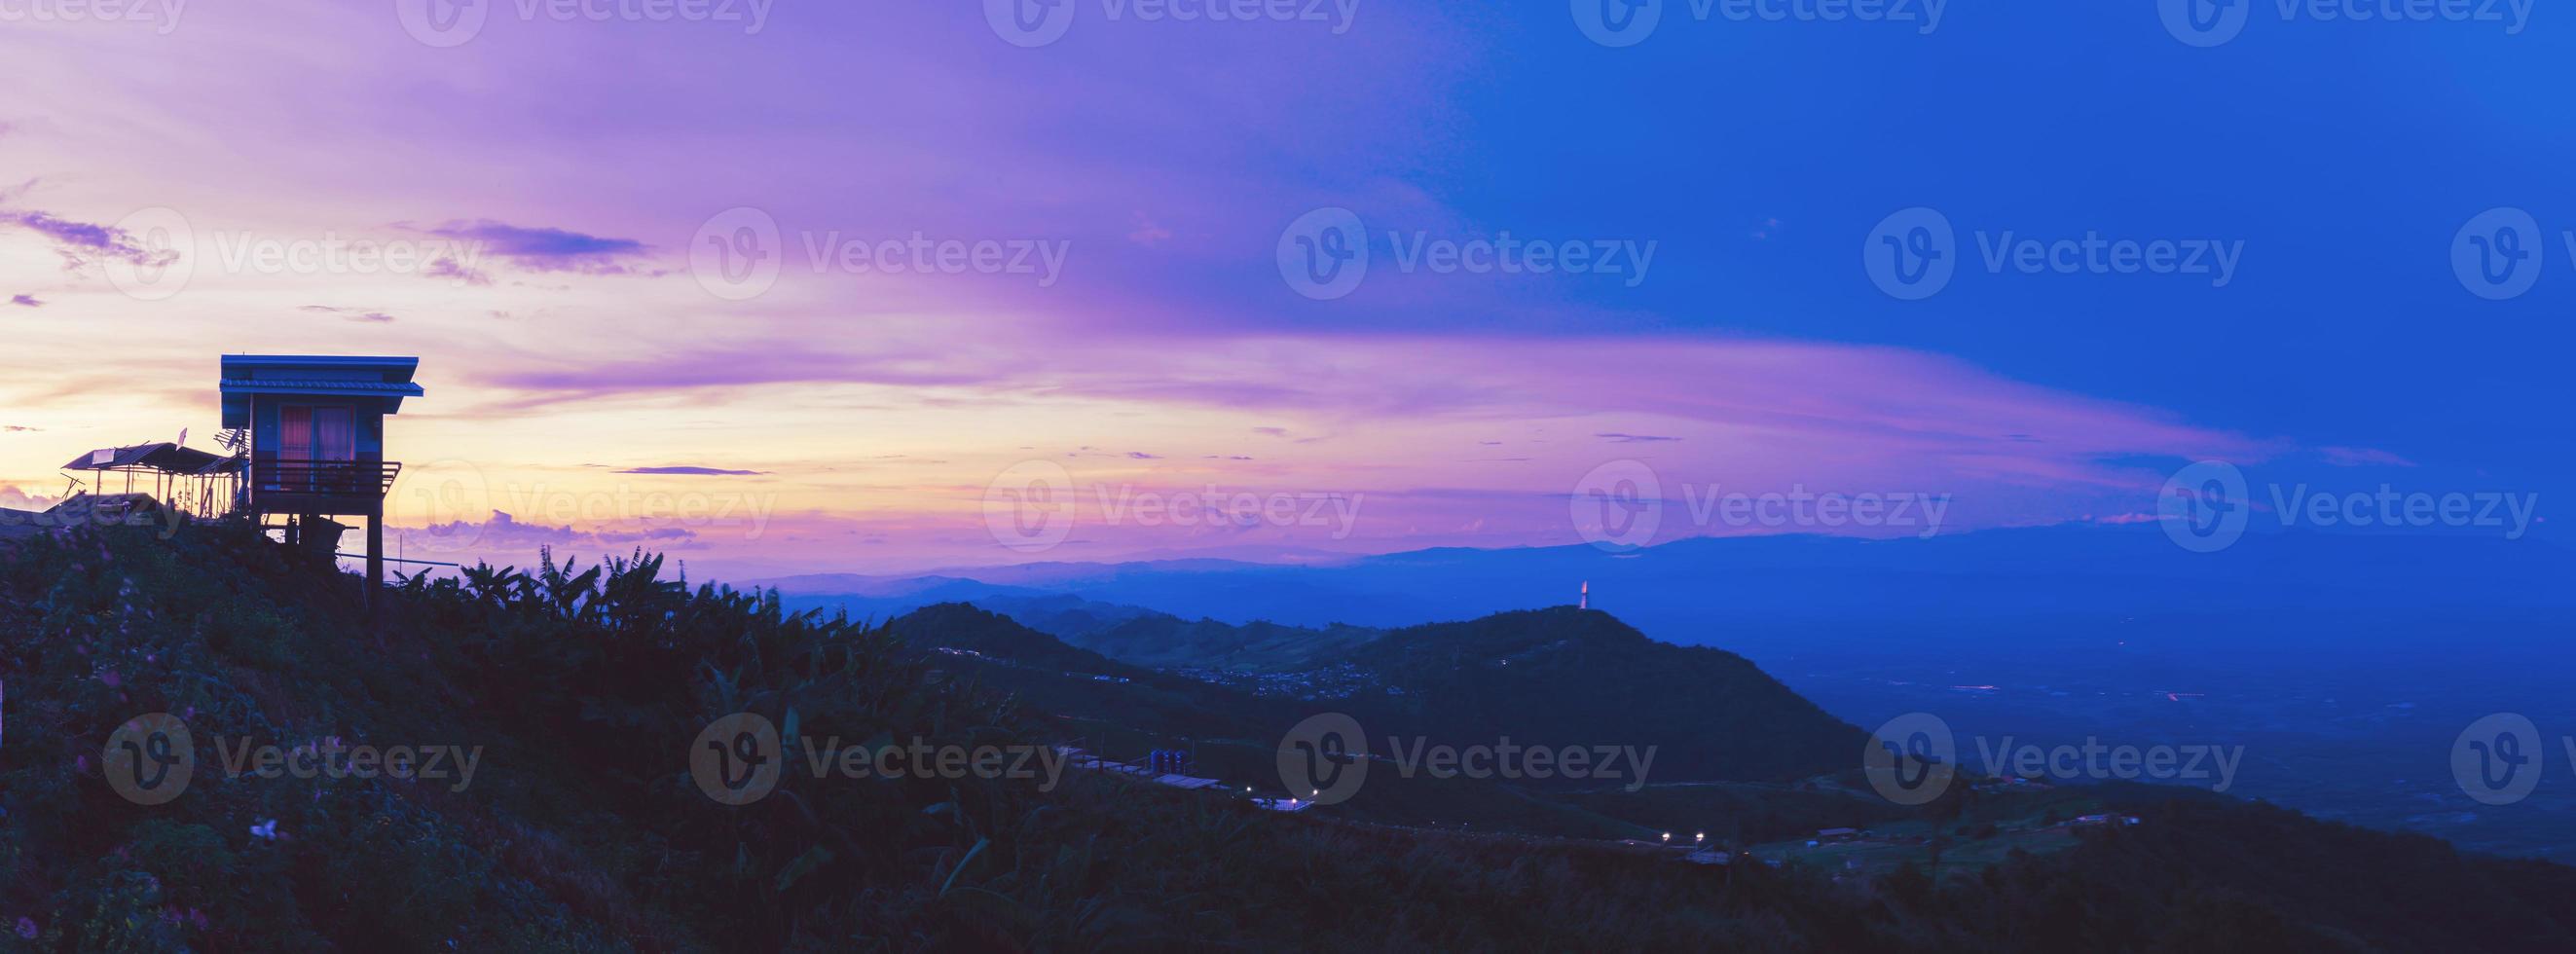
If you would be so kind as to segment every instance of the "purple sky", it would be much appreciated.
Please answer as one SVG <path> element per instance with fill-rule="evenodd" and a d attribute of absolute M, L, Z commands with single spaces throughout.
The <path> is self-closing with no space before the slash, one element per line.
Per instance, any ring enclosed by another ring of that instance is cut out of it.
<path fill-rule="evenodd" d="M 1943 345 L 1926 315 L 1893 332 L 1842 305 L 1727 293 L 1776 270 L 1777 243 L 1813 233 L 1841 282 L 1863 282 L 1855 250 L 1892 197 L 1861 218 L 1825 213 L 1762 173 L 1795 162 L 1800 130 L 1764 121 L 1686 146 L 1707 149 L 1707 177 L 1660 184 L 1689 200 L 1626 196 L 1620 161 L 1657 125 L 1700 123 L 1686 89 L 1637 93 L 1558 66 L 1608 62 L 1562 16 L 1425 5 L 1328 6 L 1324 22 L 1162 22 L 1083 3 L 1062 39 L 1030 48 L 1006 42 L 974 4 L 761 6 L 760 21 L 529 19 L 518 4 L 490 4 L 472 36 L 418 31 L 420 4 L 310 2 L 184 9 L 160 23 L 12 23 L 0 52 L 29 81 L 0 92 L 0 301 L 12 355 L 1 398 L 0 482 L 24 499 L 61 490 L 52 466 L 89 447 L 214 432 L 213 359 L 223 351 L 419 354 L 428 394 L 393 422 L 393 451 L 412 471 L 395 496 L 408 550 L 525 561 L 536 546 L 669 549 L 722 573 L 855 570 L 1180 553 L 1286 558 L 1435 546 L 1559 545 L 1597 536 L 1578 506 L 1608 464 L 1643 466 L 1677 514 L 1695 497 L 1794 492 L 1939 497 L 1944 533 L 2005 525 L 2144 519 L 2173 468 L 2205 456 L 2382 474 L 2412 469 L 2414 456 L 2365 430 L 2171 406 L 2148 384 L 2094 387 L 2077 363 Z M 1282 268 L 1283 230 L 1330 207 L 1365 218 L 1372 266 L 1354 293 L 1315 298 Z M 1508 238 L 1631 256 L 1619 273 L 1472 273 L 1406 264 L 1407 242 Z M 1894 536 L 1923 525 L 1795 525 L 1667 516 L 1660 537 L 1801 530 Z M 1578 124 L 1588 96 L 1610 100 L 1632 132 L 1534 136 L 1537 103 Z M 1070 519 L 1060 540 L 997 530 L 997 507 L 1025 508 L 1032 474 L 1049 492 L 1034 519 Z M 2139 337 L 2095 360 L 2156 360 Z"/>

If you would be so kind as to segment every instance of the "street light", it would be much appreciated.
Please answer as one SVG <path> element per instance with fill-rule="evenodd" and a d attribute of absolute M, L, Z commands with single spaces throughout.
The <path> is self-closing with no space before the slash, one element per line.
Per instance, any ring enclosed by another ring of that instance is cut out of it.
<path fill-rule="evenodd" d="M 1669 843 L 1672 837 L 1671 832 L 1663 832 L 1660 838 L 1665 842 Z"/>
<path fill-rule="evenodd" d="M 1704 833 L 1696 833 L 1694 837 L 1694 841 L 1704 843 L 1705 841 L 1705 834 Z"/>

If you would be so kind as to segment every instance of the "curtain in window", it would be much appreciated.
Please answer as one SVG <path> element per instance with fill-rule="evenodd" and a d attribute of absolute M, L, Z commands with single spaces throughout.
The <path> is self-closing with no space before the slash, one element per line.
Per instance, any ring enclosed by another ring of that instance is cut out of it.
<path fill-rule="evenodd" d="M 281 460 L 297 461 L 312 460 L 314 455 L 313 407 L 301 405 L 280 406 L 280 448 L 278 455 Z"/>
<path fill-rule="evenodd" d="M 354 416 L 351 409 L 346 407 L 321 407 L 313 410 L 315 440 L 314 460 L 341 462 L 355 461 Z"/>

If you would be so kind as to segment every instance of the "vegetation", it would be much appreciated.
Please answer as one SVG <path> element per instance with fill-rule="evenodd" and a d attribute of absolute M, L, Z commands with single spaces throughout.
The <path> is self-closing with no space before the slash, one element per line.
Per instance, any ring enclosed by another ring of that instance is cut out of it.
<path fill-rule="evenodd" d="M 1509 736 L 1526 744 L 1656 746 L 1654 775 L 1657 779 L 1782 781 L 1839 771 L 1856 764 L 1867 734 L 1822 711 L 1740 656 L 1722 650 L 1658 643 L 1603 612 L 1563 608 L 1502 613 L 1483 619 L 1399 629 L 1353 654 L 1357 663 L 1406 690 L 1396 713 L 1434 739 L 1453 741 Z"/>
<path fill-rule="evenodd" d="M 1136 665 L 1166 668 L 1193 667 L 1260 672 L 1286 672 L 1322 667 L 1345 658 L 1352 649 L 1385 636 L 1386 630 L 1338 624 L 1319 628 L 1291 626 L 1261 620 L 1237 626 L 1212 619 L 1187 620 L 1167 614 L 1150 612 L 1069 632 L 1034 622 L 1072 643 Z M 1052 620 L 1063 626 L 1064 616 Z"/>
<path fill-rule="evenodd" d="M 351 579 L 234 525 L 191 525 L 169 541 L 126 530 L 79 530 L 0 547 L 0 811 L 0 951 L 366 950 L 1484 949 L 2039 950 L 2532 950 L 2576 948 L 2567 913 L 2576 870 L 2458 855 L 2440 842 L 2333 827 L 2264 807 L 2132 793 L 2148 823 L 2081 834 L 2074 848 L 1938 877 L 1912 868 L 1860 880 L 1801 865 L 1682 865 L 1670 851 L 1504 834 L 1457 834 L 1264 811 L 1223 793 L 1173 791 L 1076 772 L 1050 790 L 1028 779 L 815 778 L 790 770 L 770 796 L 742 807 L 714 803 L 690 780 L 686 753 L 712 718 L 744 710 L 768 716 L 786 737 L 976 745 L 1056 740 L 1060 722 L 881 629 L 781 610 L 774 598 L 666 578 L 659 557 L 408 580 L 370 623 Z M 481 769 L 469 786 L 379 777 L 233 778 L 216 752 L 240 739 L 297 747 L 335 737 L 370 744 L 482 746 Z M 184 718 L 200 753 L 193 783 L 175 802 L 145 807 L 117 795 L 101 767 L 108 736 L 129 719 L 153 711 Z"/>

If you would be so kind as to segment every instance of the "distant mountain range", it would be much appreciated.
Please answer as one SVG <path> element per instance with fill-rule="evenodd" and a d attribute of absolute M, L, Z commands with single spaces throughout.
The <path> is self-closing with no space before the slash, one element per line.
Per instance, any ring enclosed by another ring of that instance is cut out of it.
<path fill-rule="evenodd" d="M 1588 580 L 1594 606 L 1653 640 L 1685 646 L 1724 646 L 1846 722 L 1869 728 L 1904 712 L 1933 711 L 1966 734 L 2080 743 L 2091 736 L 2154 741 L 2211 739 L 2250 745 L 2241 793 L 2381 828 L 2434 833 L 2487 850 L 2562 856 L 2576 853 L 2576 826 L 2561 821 L 2576 801 L 2549 787 L 2517 810 L 2437 811 L 2458 796 L 2443 760 L 2460 728 L 2493 711 L 2521 712 L 2548 727 L 2576 723 L 2563 691 L 2576 666 L 2560 645 L 2576 625 L 2576 555 L 2552 543 L 2491 537 L 2255 532 L 2218 554 L 2183 552 L 2153 526 L 2062 526 L 1883 541 L 1809 536 L 1687 540 L 1620 554 L 1585 546 L 1502 550 L 1436 549 L 1298 567 L 1199 559 L 1110 564 L 1052 563 L 902 577 L 815 576 L 768 580 L 791 608 L 838 608 L 880 620 L 943 601 L 973 602 L 1081 648 L 1138 668 L 1294 672 L 1360 659 L 1374 641 L 1401 628 L 1572 604 Z"/>
<path fill-rule="evenodd" d="M 1108 629 L 1102 637 L 1132 655 L 1115 660 L 973 606 L 940 603 L 888 621 L 887 631 L 924 647 L 974 650 L 980 678 L 1028 695 L 1042 709 L 1195 737 L 1233 737 L 1268 743 L 1301 717 L 1329 710 L 1353 715 L 1375 735 L 1420 736 L 1439 743 L 1470 745 L 1508 739 L 1524 745 L 1653 747 L 1658 753 L 1654 776 L 1663 781 L 1785 781 L 1855 769 L 1867 735 L 1827 714 L 1734 653 L 1655 642 L 1605 613 L 1564 607 L 1384 631 L 1341 628 L 1324 632 L 1304 667 L 1285 665 L 1309 631 L 1262 625 L 1168 624 L 1170 617 L 1138 617 Z M 1264 656 L 1269 679 L 1194 678 L 1130 665 L 1139 658 L 1213 670 L 1246 655 Z"/>
<path fill-rule="evenodd" d="M 1387 628 L 1571 604 L 1588 580 L 1593 603 L 1659 640 L 1762 654 L 1784 643 L 1808 645 L 1851 627 L 2080 614 L 2109 617 L 2299 610 L 2576 610 L 2576 553 L 2541 541 L 2461 536 L 2252 532 L 2228 550 L 2204 554 L 2180 550 L 2157 527 L 2069 525 L 1887 540 L 1804 535 L 1690 539 L 1620 553 L 1584 546 L 1487 550 L 1444 548 L 1360 558 L 1336 564 L 1288 566 L 1199 559 L 1110 564 L 1043 563 L 900 577 L 829 574 L 746 581 L 744 585 L 778 589 L 799 606 L 839 605 L 858 615 L 889 616 L 936 602 L 1020 600 L 1013 611 L 1081 612 L 1112 620 L 1147 608 L 1177 617 L 1326 629 L 1335 624 Z"/>

